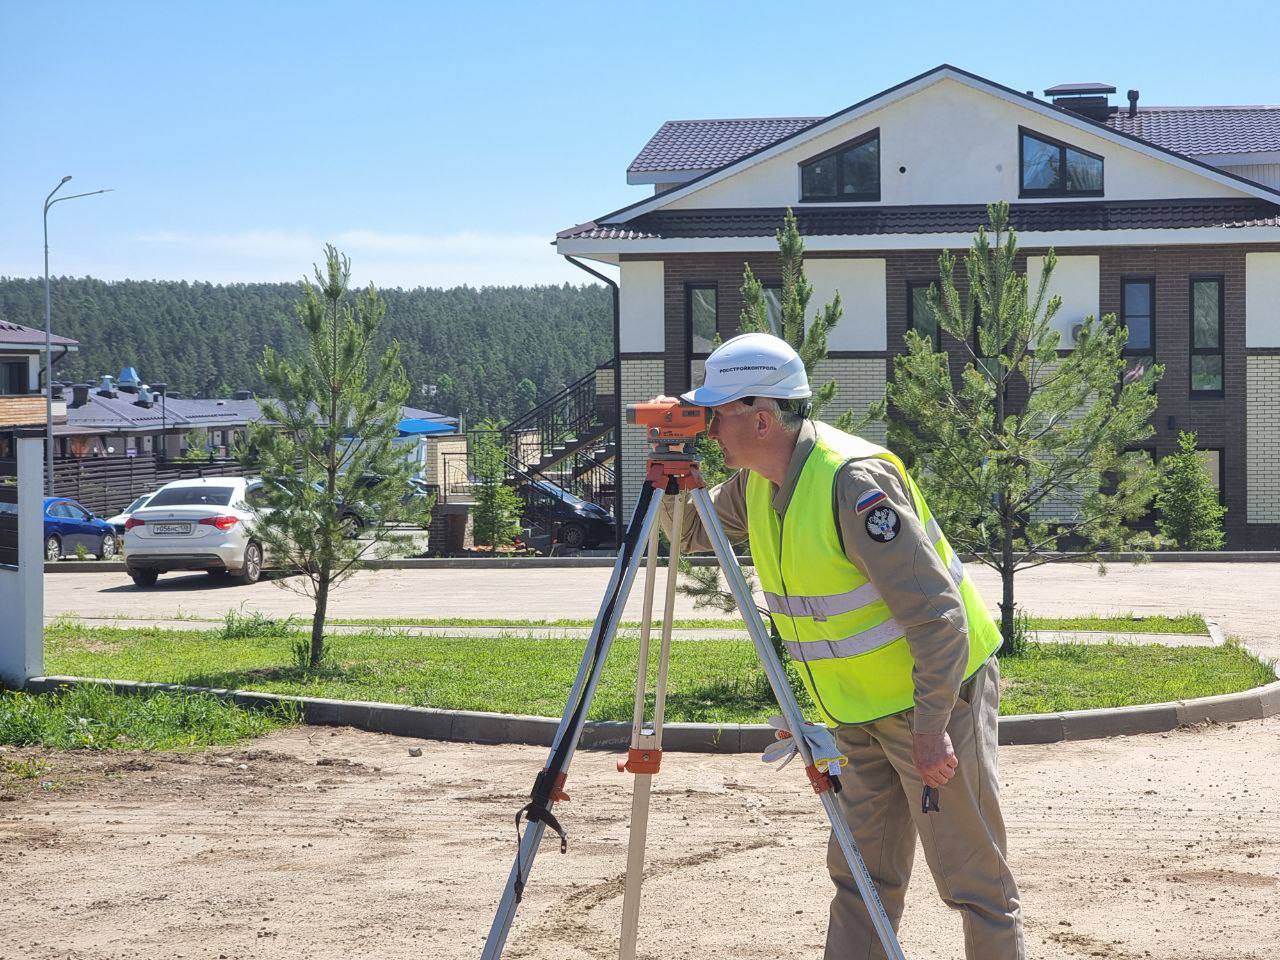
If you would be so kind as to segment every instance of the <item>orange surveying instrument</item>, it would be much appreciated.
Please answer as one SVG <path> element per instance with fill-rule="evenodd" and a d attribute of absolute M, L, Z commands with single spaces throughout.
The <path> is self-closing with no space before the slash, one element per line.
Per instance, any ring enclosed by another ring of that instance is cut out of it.
<path fill-rule="evenodd" d="M 692 502 L 702 522 L 727 583 L 734 596 L 782 714 L 786 737 L 802 760 L 809 780 L 823 807 L 888 959 L 905 960 L 897 938 L 834 793 L 840 790 L 840 770 L 843 762 L 826 728 L 805 722 L 747 583 L 700 475 L 695 440 L 708 427 L 708 409 L 677 402 L 631 404 L 626 411 L 628 423 L 646 428 L 652 452 L 646 466 L 646 477 L 590 636 L 546 765 L 536 776 L 529 801 L 515 816 L 518 850 L 482 953 L 483 960 L 500 960 L 546 827 L 559 836 L 561 854 L 567 851 L 567 835 L 552 809 L 568 797 L 564 790 L 569 764 L 582 736 L 586 716 L 640 564 L 639 544 L 647 544 L 646 576 L 632 727 L 628 753 L 617 769 L 635 775 L 619 951 L 620 960 L 635 960 L 652 779 L 661 769 L 663 724 L 680 539 L 673 537 L 668 564 L 652 717 L 645 717 L 649 683 L 650 639 L 659 547 L 657 517 L 663 496 L 676 495 L 672 530 L 682 530 L 686 498 Z"/>

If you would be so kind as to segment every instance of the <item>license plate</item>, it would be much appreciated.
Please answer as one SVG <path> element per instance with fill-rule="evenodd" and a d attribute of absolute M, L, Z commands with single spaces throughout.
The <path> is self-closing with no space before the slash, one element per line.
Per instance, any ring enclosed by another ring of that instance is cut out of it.
<path fill-rule="evenodd" d="M 155 536 L 168 536 L 189 535 L 193 526 L 189 523 L 156 523 L 153 530 Z"/>

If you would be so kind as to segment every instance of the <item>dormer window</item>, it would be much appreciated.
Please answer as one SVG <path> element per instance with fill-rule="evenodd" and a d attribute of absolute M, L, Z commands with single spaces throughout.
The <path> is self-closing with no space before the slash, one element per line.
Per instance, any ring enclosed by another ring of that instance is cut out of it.
<path fill-rule="evenodd" d="M 876 201 L 880 199 L 879 129 L 872 131 L 801 164 L 801 202 L 831 202 Z"/>
<path fill-rule="evenodd" d="M 1103 196 L 1103 158 L 1099 156 L 1020 127 L 1020 197 L 1050 197 Z"/>

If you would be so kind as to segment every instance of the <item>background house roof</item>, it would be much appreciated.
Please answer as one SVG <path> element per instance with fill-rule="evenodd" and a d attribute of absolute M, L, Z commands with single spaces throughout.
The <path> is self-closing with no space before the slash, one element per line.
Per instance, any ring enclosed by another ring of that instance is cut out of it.
<path fill-rule="evenodd" d="M 9 344 L 39 346 L 43 346 L 45 339 L 45 331 L 6 321 L 0 320 L 0 344 Z M 77 340 L 55 335 L 50 336 L 53 345 L 70 347 L 79 345 Z"/>
<path fill-rule="evenodd" d="M 1132 118 L 1123 107 L 1105 121 L 1107 127 L 1188 156 L 1280 151 L 1280 106 L 1227 106 L 1175 107 L 1140 107 Z M 733 162 L 819 121 L 822 117 L 783 117 L 742 119 L 669 121 L 663 124 L 628 167 L 628 175 L 681 171 L 688 172 L 708 170 Z"/>
<path fill-rule="evenodd" d="M 1280 226 L 1280 204 L 1252 198 L 1215 198 L 1211 199 L 1135 201 L 1077 201 L 1009 205 L 1011 225 L 1021 231 L 1170 229 L 1220 227 Z M 956 205 L 908 205 L 823 208 L 804 207 L 794 210 L 800 234 L 814 236 L 896 234 L 972 233 L 987 222 L 986 206 L 979 204 Z M 745 209 L 663 210 L 643 214 L 622 227 L 589 223 L 562 234 L 562 238 L 628 240 L 682 238 L 773 236 L 785 214 L 784 208 L 753 208 Z"/>

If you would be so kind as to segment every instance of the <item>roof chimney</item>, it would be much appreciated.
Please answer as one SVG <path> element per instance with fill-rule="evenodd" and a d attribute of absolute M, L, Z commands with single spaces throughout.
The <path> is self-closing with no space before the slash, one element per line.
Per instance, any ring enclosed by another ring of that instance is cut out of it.
<path fill-rule="evenodd" d="M 1116 87 L 1099 83 L 1067 83 L 1048 88 L 1044 92 L 1045 96 L 1052 97 L 1052 105 L 1068 110 L 1086 118 L 1098 122 L 1105 121 L 1109 116 L 1117 112 L 1118 108 L 1110 105 L 1108 95 L 1116 92 Z"/>
<path fill-rule="evenodd" d="M 1129 89 L 1127 95 L 1129 106 L 1128 115 L 1131 117 L 1136 115 L 1138 107 L 1139 91 L 1135 89 Z"/>
<path fill-rule="evenodd" d="M 72 385 L 73 398 L 72 407 L 79 407 L 88 403 L 90 385 L 86 383 L 78 383 Z"/>
<path fill-rule="evenodd" d="M 247 401 L 252 399 L 252 391 L 245 389 L 236 390 L 233 395 L 233 399 L 237 401 Z"/>
<path fill-rule="evenodd" d="M 130 366 L 122 369 L 118 378 L 118 385 L 120 390 L 131 393 L 137 393 L 141 383 L 141 381 L 136 369 Z"/>
<path fill-rule="evenodd" d="M 146 385 L 140 385 L 137 389 L 137 394 L 138 398 L 134 404 L 145 408 L 151 408 L 153 402 L 151 393 L 149 389 Z"/>
<path fill-rule="evenodd" d="M 152 384 L 151 386 L 153 393 L 160 396 L 165 396 L 168 390 L 167 383 L 163 382 Z"/>
<path fill-rule="evenodd" d="M 117 394 L 112 382 L 113 378 L 109 375 L 103 375 L 98 392 L 100 396 L 111 398 L 115 398 Z"/>

